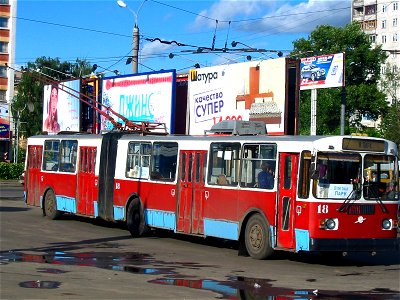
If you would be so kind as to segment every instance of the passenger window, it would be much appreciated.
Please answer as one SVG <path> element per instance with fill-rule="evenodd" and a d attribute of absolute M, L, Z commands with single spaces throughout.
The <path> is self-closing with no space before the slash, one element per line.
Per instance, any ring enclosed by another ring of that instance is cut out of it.
<path fill-rule="evenodd" d="M 150 177 L 152 180 L 165 181 L 174 181 L 176 177 L 177 164 L 178 150 L 178 144 L 175 142 L 157 142 L 153 144 L 153 148 L 151 164 L 151 172 Z"/>
<path fill-rule="evenodd" d="M 133 178 L 149 179 L 150 167 L 151 143 L 130 142 L 128 146 L 128 152 L 126 172 L 126 177 Z"/>
<path fill-rule="evenodd" d="M 44 144 L 43 162 L 43 166 L 42 167 L 44 171 L 58 171 L 59 165 L 59 147 L 60 141 L 58 140 L 46 140 Z"/>
<path fill-rule="evenodd" d="M 60 155 L 60 164 L 59 171 L 62 172 L 67 172 L 74 173 L 76 169 L 77 151 L 77 146 L 78 142 L 75 140 L 63 140 L 62 142 L 61 140 Z"/>
<path fill-rule="evenodd" d="M 273 189 L 274 185 L 276 169 L 276 158 L 277 148 L 276 144 L 245 144 L 243 147 L 242 158 L 242 162 L 240 186 L 250 188 Z"/>
<path fill-rule="evenodd" d="M 238 184 L 239 174 L 240 143 L 212 143 L 210 148 L 208 182 L 208 184 L 217 185 L 228 185 L 233 186 Z"/>

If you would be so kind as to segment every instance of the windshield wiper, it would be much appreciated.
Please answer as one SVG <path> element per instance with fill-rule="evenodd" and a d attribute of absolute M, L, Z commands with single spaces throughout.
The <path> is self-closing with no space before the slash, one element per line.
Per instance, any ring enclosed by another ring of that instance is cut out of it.
<path fill-rule="evenodd" d="M 351 200 L 354 200 L 354 202 L 360 199 L 361 195 L 361 188 L 357 187 L 355 189 L 353 185 L 353 189 L 352 191 L 347 197 L 339 208 L 338 211 L 341 212 L 348 212 L 348 211 L 351 206 L 352 205 Z"/>

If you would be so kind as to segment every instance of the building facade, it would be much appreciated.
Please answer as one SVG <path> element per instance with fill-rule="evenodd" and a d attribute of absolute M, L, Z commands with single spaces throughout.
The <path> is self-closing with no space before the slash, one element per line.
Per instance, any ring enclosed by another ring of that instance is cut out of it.
<path fill-rule="evenodd" d="M 16 7 L 17 0 L 0 0 L 0 161 L 11 158 L 11 144 L 12 132 L 11 134 L 12 125 L 10 108 L 10 104 L 14 95 L 14 71 L 6 66 L 8 65 L 14 67 L 15 59 Z"/>
<path fill-rule="evenodd" d="M 382 45 L 382 49 L 387 53 L 388 57 L 385 64 L 381 67 L 382 76 L 387 72 L 387 68 L 391 68 L 395 74 L 400 72 L 400 0 L 352 0 L 352 21 L 359 22 L 363 30 L 369 37 L 371 42 L 375 45 Z M 400 82 L 392 82 L 391 88 L 389 93 L 387 93 L 387 98 L 390 103 L 400 100 Z"/>

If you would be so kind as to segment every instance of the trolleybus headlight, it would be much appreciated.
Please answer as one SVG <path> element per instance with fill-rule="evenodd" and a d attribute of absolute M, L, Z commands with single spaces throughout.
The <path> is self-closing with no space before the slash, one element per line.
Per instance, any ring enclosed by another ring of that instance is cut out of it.
<path fill-rule="evenodd" d="M 382 224 L 382 229 L 387 230 L 393 229 L 392 228 L 392 220 L 390 219 L 383 219 Z"/>
<path fill-rule="evenodd" d="M 325 225 L 326 229 L 330 230 L 334 230 L 336 227 L 336 223 L 334 219 L 328 219 L 325 221 Z"/>
<path fill-rule="evenodd" d="M 328 219 L 321 219 L 320 222 L 320 227 L 321 229 L 332 230 L 337 230 L 338 228 L 338 223 L 339 223 L 337 218 L 330 218 Z"/>

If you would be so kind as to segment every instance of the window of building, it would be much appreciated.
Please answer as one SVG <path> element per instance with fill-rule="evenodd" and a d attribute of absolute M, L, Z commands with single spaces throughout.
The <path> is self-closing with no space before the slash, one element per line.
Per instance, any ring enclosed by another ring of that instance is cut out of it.
<path fill-rule="evenodd" d="M 377 24 L 376 20 L 370 20 L 372 21 L 367 21 L 363 23 L 363 29 L 365 30 L 369 30 L 376 29 Z"/>
<path fill-rule="evenodd" d="M 0 101 L 6 102 L 6 91 L 4 90 L 0 90 Z"/>
<path fill-rule="evenodd" d="M 208 183 L 215 185 L 237 185 L 239 176 L 240 143 L 224 143 L 212 143 L 210 147 L 208 177 Z"/>
<path fill-rule="evenodd" d="M 398 35 L 399 34 L 395 33 L 393 35 L 393 42 L 397 42 L 398 40 Z"/>
<path fill-rule="evenodd" d="M 369 5 L 365 6 L 364 11 L 365 9 L 365 15 L 369 15 L 377 13 L 376 12 L 376 4 L 374 5 Z"/>
<path fill-rule="evenodd" d="M 398 23 L 398 19 L 396 18 L 394 18 L 393 21 L 393 27 L 397 27 Z"/>
<path fill-rule="evenodd" d="M 386 43 L 386 35 L 382 35 L 382 44 Z"/>
<path fill-rule="evenodd" d="M 383 13 L 386 12 L 386 7 L 387 7 L 384 3 L 382 6 L 382 11 Z"/>
<path fill-rule="evenodd" d="M 151 163 L 151 170 L 150 177 L 152 180 L 165 181 L 174 181 L 176 177 L 177 164 L 178 150 L 178 144 L 174 142 L 157 142 L 153 144 L 153 149 Z"/>
<path fill-rule="evenodd" d="M 148 179 L 150 174 L 150 169 L 151 147 L 151 143 L 130 142 L 128 146 L 128 153 L 126 171 L 126 177 L 135 178 Z"/>
<path fill-rule="evenodd" d="M 8 53 L 8 43 L 6 42 L 0 42 L 0 52 L 3 53 Z"/>
<path fill-rule="evenodd" d="M 3 66 L 0 66 L 0 77 L 7 77 L 7 67 Z"/>
<path fill-rule="evenodd" d="M 398 2 L 394 2 L 393 5 L 393 10 L 396 11 L 398 10 Z"/>
<path fill-rule="evenodd" d="M 2 17 L 0 17 L 0 27 L 3 28 L 8 28 L 8 18 Z"/>
<path fill-rule="evenodd" d="M 384 29 L 386 28 L 386 20 L 382 20 L 381 24 L 381 28 Z"/>
<path fill-rule="evenodd" d="M 376 41 L 376 35 L 372 34 L 373 35 L 369 35 L 369 40 L 371 43 L 375 43 Z"/>
<path fill-rule="evenodd" d="M 274 188 L 274 180 L 276 172 L 276 158 L 277 148 L 276 144 L 245 144 L 243 148 L 242 157 L 242 165 L 240 185 L 243 187 L 270 189 Z"/>

